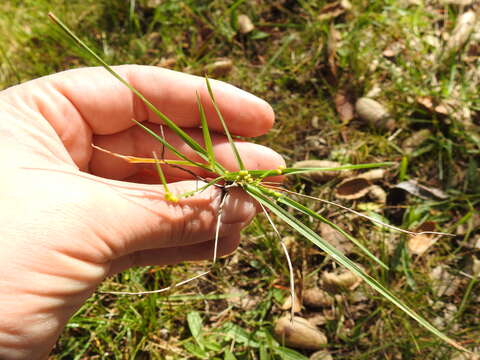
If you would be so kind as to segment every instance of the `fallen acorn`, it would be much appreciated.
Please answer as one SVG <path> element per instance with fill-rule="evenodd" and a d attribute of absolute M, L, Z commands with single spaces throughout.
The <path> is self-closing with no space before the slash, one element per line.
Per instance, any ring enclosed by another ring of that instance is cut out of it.
<path fill-rule="evenodd" d="M 359 117 L 370 125 L 374 127 L 384 128 L 390 130 L 395 127 L 395 123 L 386 109 L 380 103 L 375 100 L 365 97 L 363 97 L 358 99 L 355 105 L 355 109 Z"/>
<path fill-rule="evenodd" d="M 210 74 L 217 77 L 226 75 L 227 74 L 233 69 L 233 64 L 232 60 L 228 59 L 224 58 L 226 59 L 220 59 L 210 64 L 206 65 L 203 69 L 205 73 Z"/>
<path fill-rule="evenodd" d="M 311 355 L 309 358 L 309 360 L 333 360 L 333 358 L 331 354 L 326 350 L 319 350 Z"/>
<path fill-rule="evenodd" d="M 241 34 L 246 34 L 254 30 L 254 26 L 251 20 L 247 15 L 243 14 L 242 14 L 240 15 L 239 15 L 237 20 L 238 30 Z"/>
<path fill-rule="evenodd" d="M 352 172 L 347 170 L 343 171 L 329 171 L 315 171 L 303 174 L 304 176 L 314 181 L 321 182 L 326 182 L 331 180 L 337 177 L 342 177 L 342 178 L 351 176 Z M 293 168 L 311 168 L 313 167 L 318 168 L 332 168 L 341 166 L 342 164 L 333 161 L 325 160 L 305 160 L 294 163 Z"/>
<path fill-rule="evenodd" d="M 347 270 L 340 273 L 330 272 L 324 272 L 321 277 L 322 283 L 324 289 L 331 293 L 337 293 L 346 290 L 352 290 L 360 284 L 361 280 L 355 274 Z"/>
<path fill-rule="evenodd" d="M 290 316 L 284 316 L 276 321 L 274 329 L 275 336 L 280 343 L 297 349 L 316 350 L 323 348 L 327 343 L 327 339 L 324 333 L 322 332 L 305 319 L 300 317 L 296 316 L 291 319 Z"/>
<path fill-rule="evenodd" d="M 332 305 L 334 300 L 329 294 L 317 287 L 313 288 L 307 289 L 303 292 L 303 302 L 306 306 L 314 308 L 318 308 L 325 307 Z"/>

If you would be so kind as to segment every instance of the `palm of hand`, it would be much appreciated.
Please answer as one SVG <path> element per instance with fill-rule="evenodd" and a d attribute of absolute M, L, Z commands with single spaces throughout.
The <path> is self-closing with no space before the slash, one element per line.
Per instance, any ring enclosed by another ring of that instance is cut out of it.
<path fill-rule="evenodd" d="M 0 280 L 4 284 L 0 304 L 7 305 L 21 304 L 0 320 L 0 357 L 29 358 L 45 356 L 68 319 L 106 276 L 135 265 L 168 264 L 211 257 L 214 228 L 220 193 L 213 188 L 175 205 L 164 201 L 160 186 L 140 184 L 158 182 L 146 168 L 129 164 L 92 149 L 93 143 L 116 152 L 138 156 L 149 156 L 152 151 L 162 152 L 158 144 L 131 123 L 131 118 L 150 122 L 152 128 L 158 128 L 158 121 L 130 92 L 103 70 L 98 68 L 86 68 L 54 75 L 8 89 L 0 95 L 1 120 L 0 125 L 0 140 L 4 148 L 1 159 L 2 173 L 2 232 L 0 262 L 4 264 Z M 164 112 L 200 140 L 199 122 L 195 102 L 195 90 L 199 91 L 203 99 L 207 99 L 202 79 L 156 68 L 127 66 L 118 68 L 120 72 Z M 245 136 L 259 135 L 271 127 L 273 120 L 271 108 L 261 100 L 226 84 L 216 83 L 214 89 L 218 95 L 218 101 L 233 133 Z M 237 246 L 240 231 L 255 214 L 255 205 L 242 191 L 234 190 L 226 204 L 221 228 L 220 253 L 229 253 Z M 240 143 L 240 149 L 248 168 L 276 168 L 283 163 L 279 155 L 266 148 L 248 143 Z M 178 182 L 171 186 L 175 192 L 182 193 L 195 187 L 194 181 L 186 181 L 188 174 L 177 169 L 167 169 L 167 179 Z M 223 135 L 215 134 L 214 141 L 218 159 L 229 169 L 235 166 Z M 167 140 L 188 156 L 195 157 L 185 145 L 166 130 Z M 212 119 L 210 126 L 216 130 L 220 129 L 212 108 L 206 103 L 207 118 Z M 19 326 L 19 317 L 30 326 Z"/>

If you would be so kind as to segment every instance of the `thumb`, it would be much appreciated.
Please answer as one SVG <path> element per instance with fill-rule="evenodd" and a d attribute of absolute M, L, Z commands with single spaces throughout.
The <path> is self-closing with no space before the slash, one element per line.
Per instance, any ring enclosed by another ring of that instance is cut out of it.
<path fill-rule="evenodd" d="M 200 188 L 206 184 L 199 181 L 183 181 L 170 184 L 168 189 L 181 199 L 177 202 L 166 200 L 163 186 L 135 184 L 106 180 L 110 184 L 108 192 L 103 191 L 95 200 L 98 224 L 101 224 L 101 237 L 111 250 L 108 261 L 122 259 L 128 266 L 154 264 L 168 264 L 186 260 L 211 257 L 213 253 L 212 247 L 207 256 L 201 247 L 214 241 L 218 217 L 220 216 L 219 239 L 230 239 L 230 246 L 224 245 L 224 252 L 231 252 L 238 242 L 240 230 L 250 222 L 257 212 L 256 202 L 240 188 L 223 189 L 216 186 L 212 186 L 197 192 L 191 197 L 181 198 L 180 195 Z M 173 258 L 165 255 L 172 254 L 172 248 L 175 254 Z M 147 256 L 148 251 L 156 256 Z"/>

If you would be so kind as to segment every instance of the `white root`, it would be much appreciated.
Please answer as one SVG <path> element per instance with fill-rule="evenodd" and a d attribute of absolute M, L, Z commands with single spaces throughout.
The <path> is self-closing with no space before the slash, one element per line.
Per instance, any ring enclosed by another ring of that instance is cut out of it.
<path fill-rule="evenodd" d="M 295 310 L 293 305 L 295 301 L 295 288 L 294 281 L 293 268 L 289 254 L 286 246 L 278 230 L 270 216 L 264 206 L 260 203 L 259 203 L 264 213 L 279 239 L 280 239 L 280 243 L 285 254 L 289 270 L 290 278 L 289 280 L 290 284 L 291 307 L 291 311 L 290 315 L 291 317 L 291 321 L 293 322 Z"/>
<path fill-rule="evenodd" d="M 149 291 L 135 292 L 112 291 L 100 291 L 100 293 L 118 295 L 143 295 L 148 294 L 161 293 L 172 289 L 183 285 L 206 275 L 210 272 L 210 270 L 205 272 L 204 272 L 193 277 L 182 281 L 176 284 L 161 289 Z"/>
<path fill-rule="evenodd" d="M 317 201 L 321 202 L 338 207 L 342 209 L 352 213 L 358 216 L 366 219 L 374 223 L 376 223 L 390 229 L 410 235 L 414 236 L 416 235 L 429 234 L 445 236 L 456 236 L 453 234 L 441 232 L 429 231 L 416 232 L 407 230 L 382 222 L 382 221 L 356 211 L 352 209 L 334 202 L 311 196 L 294 192 L 280 187 L 269 186 L 269 188 L 280 191 Z"/>
<path fill-rule="evenodd" d="M 225 202 L 228 195 L 228 193 L 223 194 L 220 204 L 217 216 L 217 222 L 216 226 L 215 235 L 214 248 L 213 261 L 212 265 L 215 264 L 216 260 L 217 260 L 218 246 L 219 233 L 221 224 L 221 219 Z"/>

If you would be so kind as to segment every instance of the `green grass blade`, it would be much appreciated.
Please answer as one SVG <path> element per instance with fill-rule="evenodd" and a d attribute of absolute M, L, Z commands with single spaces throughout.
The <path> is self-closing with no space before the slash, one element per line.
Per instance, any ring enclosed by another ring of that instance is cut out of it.
<path fill-rule="evenodd" d="M 211 170 L 210 169 L 207 165 L 196 162 L 190 159 L 180 152 L 163 138 L 147 127 L 134 119 L 131 120 L 138 125 L 140 127 L 146 132 L 160 142 L 177 156 L 185 161 L 187 161 L 190 165 L 203 168 L 207 170 Z"/>
<path fill-rule="evenodd" d="M 303 213 L 307 215 L 317 219 L 325 223 L 339 232 L 358 247 L 371 259 L 384 268 L 388 270 L 388 266 L 385 264 L 373 254 L 362 244 L 356 239 L 337 225 L 325 218 L 316 212 L 301 204 L 290 198 L 285 196 L 278 197 L 278 201 Z M 260 186 L 259 189 L 263 189 Z"/>
<path fill-rule="evenodd" d="M 219 174 L 223 174 L 226 170 L 220 164 L 216 162 L 214 153 L 213 144 L 210 133 L 205 113 L 198 91 L 196 94 L 196 99 L 199 111 L 200 118 L 202 131 L 203 136 L 206 150 L 207 151 L 208 161 L 213 170 Z"/>
<path fill-rule="evenodd" d="M 352 170 L 356 170 L 383 167 L 391 166 L 397 163 L 393 162 L 383 162 L 379 163 L 372 163 L 353 165 L 344 165 L 336 167 L 331 167 L 309 168 L 288 168 L 282 169 L 282 174 L 287 175 L 306 173 L 314 171 L 331 171 Z"/>
<path fill-rule="evenodd" d="M 467 351 L 465 348 L 442 333 L 422 317 L 411 309 L 398 298 L 375 279 L 366 273 L 357 265 L 343 254 L 323 239 L 311 229 L 294 217 L 274 201 L 265 195 L 255 186 L 246 183 L 243 187 L 250 195 L 264 206 L 274 213 L 291 227 L 328 254 L 338 263 L 354 273 L 366 282 L 370 286 L 408 315 L 433 334 L 447 343 L 456 348 L 463 351 Z"/>
<path fill-rule="evenodd" d="M 79 38 L 60 20 L 52 13 L 47 14 L 69 37 L 89 54 L 93 58 L 110 73 L 122 83 L 126 86 L 136 95 L 142 100 L 142 102 L 160 118 L 164 121 L 167 126 L 171 129 L 186 143 L 205 160 L 208 161 L 208 156 L 206 150 L 184 131 L 164 114 L 159 110 L 135 88 L 116 72 L 99 56 L 93 51 Z"/>
<path fill-rule="evenodd" d="M 198 188 L 198 189 L 187 192 L 177 196 L 180 198 L 186 198 L 194 195 L 217 183 L 222 180 L 224 180 L 224 178 L 223 176 L 219 176 L 201 187 Z"/>
<path fill-rule="evenodd" d="M 248 173 L 254 177 L 261 178 L 268 176 L 277 175 L 290 175 L 322 171 L 330 171 L 353 170 L 367 169 L 390 166 L 397 164 L 393 162 L 382 162 L 380 163 L 372 163 L 353 165 L 344 165 L 336 167 L 325 167 L 297 168 L 290 168 L 268 169 L 248 170 Z M 236 174 L 236 172 L 232 172 L 231 174 Z"/>
<path fill-rule="evenodd" d="M 168 193 L 169 191 L 166 179 L 163 171 L 160 165 L 160 163 L 155 153 L 153 153 L 155 160 L 155 166 L 158 174 L 164 187 L 165 192 Z"/>
<path fill-rule="evenodd" d="M 160 164 L 160 162 L 157 157 L 155 151 L 153 154 L 155 160 L 155 164 L 157 172 L 161 180 L 161 182 L 164 188 L 164 196 L 167 201 L 176 202 L 180 201 L 178 200 L 180 199 L 176 196 L 169 190 L 165 175 Z"/>
<path fill-rule="evenodd" d="M 226 135 L 233 152 L 240 170 L 245 170 L 245 167 L 242 160 L 237 148 L 229 131 L 225 121 L 216 102 L 214 95 L 209 82 L 208 77 L 206 77 L 206 82 L 208 91 L 211 98 L 212 103 L 219 118 Z"/>

